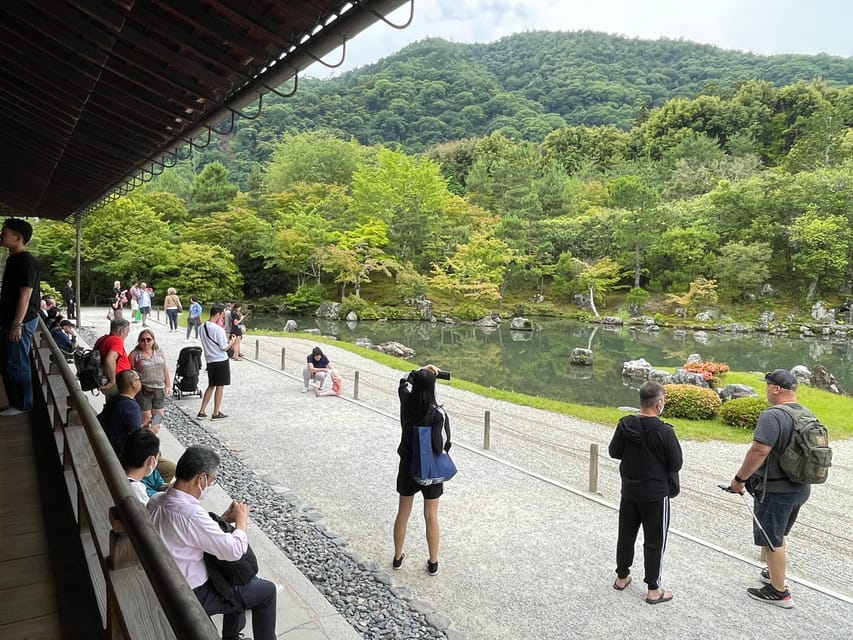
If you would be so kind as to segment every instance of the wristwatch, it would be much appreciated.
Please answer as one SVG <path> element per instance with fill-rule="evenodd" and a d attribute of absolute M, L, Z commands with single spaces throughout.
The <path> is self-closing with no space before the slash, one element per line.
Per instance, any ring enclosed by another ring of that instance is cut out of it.
<path fill-rule="evenodd" d="M 737 475 L 735 475 L 734 478 L 737 482 L 744 484 L 746 483 L 746 480 L 741 478 Z"/>

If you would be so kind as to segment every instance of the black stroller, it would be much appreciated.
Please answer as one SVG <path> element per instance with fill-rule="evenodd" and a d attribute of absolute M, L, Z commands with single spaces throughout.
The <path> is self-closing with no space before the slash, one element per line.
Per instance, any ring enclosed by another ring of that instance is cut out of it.
<path fill-rule="evenodd" d="M 203 395 L 198 385 L 200 372 L 202 367 L 202 348 L 197 346 L 183 347 L 179 354 L 172 387 L 174 396 L 180 399 L 187 395 Z"/>

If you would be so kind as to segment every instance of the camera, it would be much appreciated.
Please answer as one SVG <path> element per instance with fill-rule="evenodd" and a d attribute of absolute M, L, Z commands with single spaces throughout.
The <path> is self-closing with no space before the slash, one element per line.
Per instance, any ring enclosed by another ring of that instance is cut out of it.
<path fill-rule="evenodd" d="M 451 373 L 448 371 L 439 371 L 437 375 L 436 376 L 437 379 L 446 380 L 450 380 L 451 378 Z"/>

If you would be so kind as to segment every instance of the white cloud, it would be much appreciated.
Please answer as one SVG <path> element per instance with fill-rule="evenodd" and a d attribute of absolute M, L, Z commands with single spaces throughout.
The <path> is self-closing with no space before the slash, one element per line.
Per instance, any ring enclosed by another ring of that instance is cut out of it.
<path fill-rule="evenodd" d="M 853 4 L 845 0 L 712 0 L 576 0 L 556 2 L 552 0 L 416 0 L 413 24 L 405 30 L 399 31 L 379 22 L 356 38 L 348 48 L 348 59 L 342 71 L 374 62 L 395 52 L 409 43 L 429 37 L 438 37 L 457 42 L 490 42 L 512 33 L 534 30 L 570 31 L 592 30 L 650 39 L 662 37 L 678 38 L 764 54 L 793 52 L 811 54 L 821 52 L 853 57 L 853 44 L 849 26 L 853 21 Z M 389 16 L 390 21 L 402 23 L 408 19 L 409 7 L 408 3 Z M 310 71 L 319 75 L 325 74 L 315 65 Z"/>

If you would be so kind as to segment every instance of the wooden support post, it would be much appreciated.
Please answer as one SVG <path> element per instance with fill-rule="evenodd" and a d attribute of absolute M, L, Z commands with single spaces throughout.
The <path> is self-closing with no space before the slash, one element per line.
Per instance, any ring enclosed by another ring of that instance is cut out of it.
<path fill-rule="evenodd" d="M 591 444 L 590 447 L 589 481 L 589 493 L 598 493 L 598 444 Z"/>
<path fill-rule="evenodd" d="M 254 359 L 257 360 L 259 359 L 259 339 L 256 339 L 255 344 L 255 354 Z"/>
<path fill-rule="evenodd" d="M 282 347 L 281 352 L 281 371 L 285 371 L 286 351 L 285 347 Z"/>
<path fill-rule="evenodd" d="M 484 414 L 484 427 L 483 448 L 486 450 L 490 449 L 490 411 L 486 410 Z"/>
<path fill-rule="evenodd" d="M 355 370 L 354 377 L 353 394 L 353 398 L 357 400 L 358 399 L 359 385 L 359 372 Z"/>

